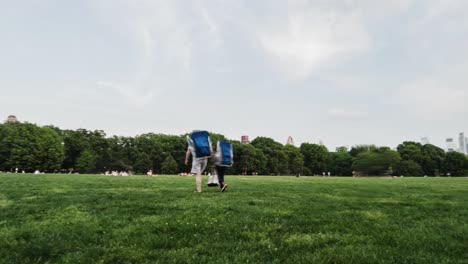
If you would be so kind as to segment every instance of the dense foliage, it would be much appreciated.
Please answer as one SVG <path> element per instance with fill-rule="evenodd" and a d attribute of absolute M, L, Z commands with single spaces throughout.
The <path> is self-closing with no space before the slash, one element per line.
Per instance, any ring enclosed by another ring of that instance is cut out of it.
<path fill-rule="evenodd" d="M 83 129 L 73 130 L 64 130 L 50 126 L 42 127 L 27 123 L 0 123 L 0 171 L 20 171 L 32 172 L 36 170 L 52 172 L 102 173 L 106 171 L 130 171 L 144 175 L 149 169 L 156 173 L 173 174 L 191 170 L 184 162 L 187 145 L 185 135 L 167 135 L 150 133 L 131 137 L 108 136 L 101 130 L 91 131 Z M 373 145 L 356 145 L 349 150 L 345 147 L 339 147 L 332 153 L 323 145 L 304 143 L 298 147 L 282 144 L 266 137 L 258 137 L 249 144 L 242 144 L 238 141 L 231 141 L 234 148 L 234 166 L 229 169 L 228 174 L 293 175 L 324 175 L 348 176 L 355 175 L 400 175 L 423 176 L 445 175 L 460 176 L 468 174 L 468 159 L 466 155 L 454 152 L 447 153 L 442 149 L 430 144 L 422 145 L 416 142 L 403 142 L 394 150 L 387 147 L 380 147 Z M 222 134 L 210 133 L 213 145 L 220 139 L 226 139 Z"/>
<path fill-rule="evenodd" d="M 64 148 L 61 136 L 55 131 L 48 127 L 41 127 L 31 124 L 8 124 L 0 125 L 0 171 L 13 170 L 19 169 L 20 170 L 32 171 L 37 169 L 48 171 L 60 170 L 64 157 Z"/>

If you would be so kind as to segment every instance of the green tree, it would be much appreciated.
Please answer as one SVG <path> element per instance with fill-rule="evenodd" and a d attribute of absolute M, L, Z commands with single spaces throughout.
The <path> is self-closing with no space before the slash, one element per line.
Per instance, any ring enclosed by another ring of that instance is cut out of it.
<path fill-rule="evenodd" d="M 351 156 L 356 157 L 361 153 L 364 152 L 370 152 L 377 151 L 378 147 L 374 145 L 366 145 L 362 144 L 364 145 L 359 145 L 353 146 L 349 152 Z"/>
<path fill-rule="evenodd" d="M 109 160 L 109 164 L 107 167 L 108 170 L 125 171 L 133 171 L 133 161 L 137 159 L 138 153 L 138 149 L 135 143 L 136 142 L 135 138 L 127 137 L 120 137 L 114 136 L 107 139 L 109 146 L 108 150 Z"/>
<path fill-rule="evenodd" d="M 237 141 L 235 141 L 230 143 L 234 144 L 233 145 L 234 159 L 234 165 L 231 171 L 232 171 L 236 174 L 250 174 L 254 172 L 260 173 L 266 170 L 265 167 L 268 161 L 266 157 L 262 151 L 249 144 L 242 144 Z"/>
<path fill-rule="evenodd" d="M 422 164 L 424 159 L 423 148 L 421 144 L 417 142 L 406 141 L 401 144 L 398 145 L 397 150 L 399 152 L 402 159 L 407 161 L 411 160 L 417 163 L 418 164 Z"/>
<path fill-rule="evenodd" d="M 62 140 L 62 137 L 58 134 L 56 130 L 48 127 L 41 128 L 41 135 L 40 144 L 39 148 L 42 149 L 37 156 L 40 161 L 41 159 L 41 166 L 38 167 L 44 171 L 60 171 L 62 163 L 64 159 L 64 148 Z"/>
<path fill-rule="evenodd" d="M 225 136 L 224 135 L 210 132 L 210 139 L 213 145 L 214 150 L 216 147 L 217 142 L 221 140 L 227 140 Z"/>
<path fill-rule="evenodd" d="M 186 135 L 177 136 L 169 135 L 158 134 L 148 133 L 135 138 L 135 151 L 139 153 L 143 152 L 148 154 L 152 162 L 154 171 L 157 172 L 162 172 L 162 164 L 166 159 L 170 155 L 176 162 L 178 168 L 177 171 L 184 171 L 186 167 L 184 162 L 185 160 L 185 154 L 187 147 Z"/>
<path fill-rule="evenodd" d="M 257 137 L 252 141 L 250 145 L 261 151 L 266 159 L 266 165 L 263 171 L 258 170 L 262 174 L 273 174 L 277 175 L 282 174 L 287 172 L 288 168 L 288 156 L 284 153 L 282 144 L 277 142 L 270 138 L 264 137 Z"/>
<path fill-rule="evenodd" d="M 77 160 L 76 169 L 81 173 L 89 173 L 94 172 L 96 165 L 96 156 L 93 152 L 92 150 L 86 149 L 80 155 Z"/>
<path fill-rule="evenodd" d="M 106 137 L 106 133 L 101 130 L 96 130 L 92 131 L 86 131 L 86 137 L 89 144 L 90 149 L 92 150 L 95 155 L 96 159 L 95 170 L 101 172 L 106 170 L 110 163 L 110 158 L 108 150 L 109 148 L 109 143 Z"/>
<path fill-rule="evenodd" d="M 401 162 L 401 158 L 398 152 L 391 150 L 387 148 L 381 148 L 374 151 L 366 152 L 362 152 L 355 157 L 353 161 L 352 168 L 354 171 L 358 171 L 370 175 L 382 175 L 389 171 L 391 167 L 394 168 L 398 166 Z"/>
<path fill-rule="evenodd" d="M 331 171 L 333 175 L 342 176 L 351 176 L 352 174 L 352 166 L 353 158 L 349 153 L 344 151 L 339 151 L 341 152 L 330 153 L 331 159 L 329 170 Z"/>
<path fill-rule="evenodd" d="M 12 168 L 8 168 L 6 163 L 9 158 L 11 150 L 11 141 L 9 140 L 10 134 L 11 134 L 13 129 L 12 126 L 9 126 L 5 124 L 0 124 L 0 171 L 6 171 L 11 169 Z"/>
<path fill-rule="evenodd" d="M 345 146 L 341 146 L 336 148 L 336 152 L 341 153 L 348 153 L 348 148 Z"/>
<path fill-rule="evenodd" d="M 65 150 L 65 158 L 62 166 L 66 169 L 72 169 L 77 168 L 77 163 L 83 152 L 86 150 L 92 151 L 95 158 L 95 168 L 89 168 L 93 171 L 104 171 L 109 164 L 110 163 L 108 149 L 109 151 L 109 141 L 105 138 L 105 134 L 102 130 L 90 131 L 83 129 L 75 130 L 66 130 L 62 132 L 63 139 Z"/>
<path fill-rule="evenodd" d="M 284 146 L 283 151 L 285 153 L 288 163 L 288 174 L 295 174 L 293 175 L 301 174 L 303 173 L 304 159 L 304 158 L 299 148 L 296 147 L 291 145 L 288 145 Z"/>
<path fill-rule="evenodd" d="M 468 168 L 467 163 L 467 156 L 461 153 L 455 152 L 450 152 L 445 155 L 445 158 L 442 167 L 443 167 L 443 171 L 447 174 L 448 173 L 453 176 L 462 176 L 466 175 Z"/>
<path fill-rule="evenodd" d="M 397 174 L 398 175 L 417 176 L 421 176 L 425 173 L 424 172 L 421 166 L 416 162 L 412 160 L 403 160 L 398 167 Z"/>
<path fill-rule="evenodd" d="M 330 159 L 329 153 L 326 147 L 322 145 L 312 144 L 308 143 L 304 143 L 300 145 L 300 150 L 304 158 L 304 167 L 306 167 L 308 173 L 313 174 L 317 174 L 321 175 L 323 172 L 328 171 L 328 167 Z"/>
<path fill-rule="evenodd" d="M 140 152 L 133 166 L 135 170 L 136 173 L 145 173 L 149 170 L 152 169 L 153 164 L 150 158 L 146 153 L 142 152 Z"/>
<path fill-rule="evenodd" d="M 445 151 L 442 149 L 433 145 L 429 144 L 425 144 L 422 148 L 424 158 L 422 163 L 421 165 L 423 169 L 425 175 L 429 175 L 438 176 L 442 171 L 442 166 L 445 156 Z"/>
<path fill-rule="evenodd" d="M 37 169 L 49 172 L 59 170 L 64 157 L 64 153 L 61 136 L 56 131 L 48 127 L 40 127 L 36 125 L 27 123 L 9 123 L 0 125 L 0 170 L 13 170 L 16 168 L 27 171 L 33 171 Z"/>
<path fill-rule="evenodd" d="M 177 163 L 176 163 L 175 159 L 171 156 L 167 156 L 163 163 L 162 162 L 161 171 L 164 174 L 176 174 L 178 171 Z"/>

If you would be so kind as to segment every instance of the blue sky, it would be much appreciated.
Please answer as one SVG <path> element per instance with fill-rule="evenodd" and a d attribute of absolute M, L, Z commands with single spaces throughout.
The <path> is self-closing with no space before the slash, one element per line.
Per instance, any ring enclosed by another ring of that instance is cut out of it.
<path fill-rule="evenodd" d="M 317 143 L 321 141 L 331 149 L 341 145 L 374 144 L 394 147 L 403 141 L 429 137 L 430 142 L 443 147 L 445 137 L 456 137 L 460 131 L 468 132 L 468 52 L 468 18 L 465 14 L 468 2 L 463 0 L 407 0 L 385 1 L 358 0 L 310 1 L 303 0 L 261 1 L 233 0 L 165 0 L 85 0 L 79 1 L 39 0 L 3 2 L 0 11 L 0 90 L 1 94 L 0 115 L 15 114 L 21 120 L 44 125 L 53 124 L 62 128 L 102 129 L 110 135 L 132 136 L 148 132 L 179 134 L 195 129 L 208 129 L 238 140 L 241 135 L 272 137 L 283 144 L 290 135 L 298 145 L 303 142 Z"/>

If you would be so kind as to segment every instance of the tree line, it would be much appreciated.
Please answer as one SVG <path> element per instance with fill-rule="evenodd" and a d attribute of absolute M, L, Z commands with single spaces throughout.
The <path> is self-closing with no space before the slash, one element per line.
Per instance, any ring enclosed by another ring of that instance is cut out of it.
<path fill-rule="evenodd" d="M 138 174 L 143 174 L 150 170 L 162 174 L 173 174 L 190 171 L 190 167 L 184 164 L 185 152 L 187 148 L 186 138 L 188 134 L 182 135 L 169 135 L 149 133 L 131 137 L 113 136 L 108 138 L 102 130 L 89 131 L 85 129 L 65 130 L 52 126 L 40 126 L 29 123 L 0 123 L 0 171 L 15 171 L 18 167 L 20 171 L 32 172 L 36 170 L 47 172 L 101 173 L 105 171 L 131 171 Z M 235 140 L 228 140 L 233 144 L 234 154 L 234 164 L 227 173 L 234 175 L 242 174 L 277 175 L 315 175 L 330 174 L 336 176 L 406 175 L 411 176 L 433 176 L 444 175 L 459 176 L 468 175 L 468 156 L 457 152 L 447 152 L 436 146 L 429 144 L 423 145 L 416 142 L 403 142 L 394 150 L 388 147 L 380 147 L 373 145 L 358 145 L 351 148 L 339 147 L 334 151 L 330 151 L 323 145 L 304 143 L 297 147 L 290 145 L 284 145 L 267 137 L 257 137 L 249 144 L 243 144 Z M 218 140 L 227 140 L 223 134 L 209 133 L 214 146 Z"/>

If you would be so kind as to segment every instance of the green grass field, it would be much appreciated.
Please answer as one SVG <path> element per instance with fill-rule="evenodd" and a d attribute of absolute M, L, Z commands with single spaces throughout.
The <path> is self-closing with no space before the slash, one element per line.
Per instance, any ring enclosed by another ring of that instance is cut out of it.
<path fill-rule="evenodd" d="M 203 193 L 194 193 L 195 179 L 191 177 L 168 176 L 148 177 L 143 176 L 117 177 L 86 175 L 41 175 L 1 174 L 0 179 L 0 263 L 427 263 L 468 263 L 468 178 L 380 178 L 264 177 L 226 177 L 230 187 L 225 193 L 219 193 L 217 188 L 204 187 Z"/>

